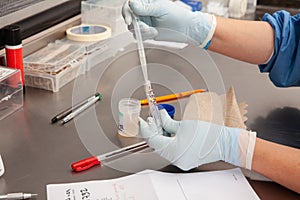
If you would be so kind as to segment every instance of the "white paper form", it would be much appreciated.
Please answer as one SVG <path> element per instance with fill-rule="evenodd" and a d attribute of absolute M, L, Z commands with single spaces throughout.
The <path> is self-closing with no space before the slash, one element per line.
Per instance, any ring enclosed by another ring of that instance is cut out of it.
<path fill-rule="evenodd" d="M 225 199 L 236 200 L 254 200 L 259 199 L 249 184 L 239 168 L 235 169 L 210 172 L 182 173 L 168 173 L 149 170 L 146 170 L 137 174 L 116 179 L 84 182 L 79 183 L 59 184 L 47 185 L 47 199 L 50 200 L 171 200 L 192 200 L 207 199 L 212 200 L 216 199 L 221 200 Z"/>
<path fill-rule="evenodd" d="M 152 183 L 149 176 L 142 175 L 136 174 L 120 178 L 108 180 L 93 181 L 81 182 L 77 183 L 57 184 L 53 184 L 47 185 L 47 199 L 50 200 L 138 200 L 142 199 L 149 200 L 153 200 L 157 199 L 155 191 L 153 189 Z"/>
<path fill-rule="evenodd" d="M 182 200 L 197 200 L 201 199 L 218 200 L 255 200 L 259 198 L 251 187 L 250 185 L 239 168 L 227 170 L 217 171 L 203 172 L 189 173 L 178 173 L 180 174 L 157 172 L 153 173 L 149 173 L 154 187 L 157 194 L 159 200 L 167 200 L 171 199 Z"/>

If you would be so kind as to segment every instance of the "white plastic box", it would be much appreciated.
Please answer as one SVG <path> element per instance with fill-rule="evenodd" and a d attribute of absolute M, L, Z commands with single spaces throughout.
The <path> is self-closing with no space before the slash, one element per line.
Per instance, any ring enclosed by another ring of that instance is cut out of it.
<path fill-rule="evenodd" d="M 21 80 L 21 75 L 20 71 L 15 69 L 4 67 L 0 67 L 0 120 L 1 120 L 14 112 L 23 106 L 23 88 Z"/>
<path fill-rule="evenodd" d="M 25 80 L 26 86 L 34 87 L 49 90 L 55 92 L 59 91 L 60 88 L 74 79 L 81 74 L 85 73 L 85 62 L 86 64 L 85 48 L 80 45 L 75 45 L 63 43 L 50 43 L 49 45 L 28 56 L 24 60 L 25 76 Z"/>

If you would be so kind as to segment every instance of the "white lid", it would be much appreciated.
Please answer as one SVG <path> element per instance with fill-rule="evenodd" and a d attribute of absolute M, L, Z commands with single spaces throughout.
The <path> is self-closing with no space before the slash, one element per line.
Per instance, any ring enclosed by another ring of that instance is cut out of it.
<path fill-rule="evenodd" d="M 68 65 L 74 62 L 78 59 L 84 55 L 85 51 L 84 47 L 80 45 L 61 43 L 50 43 L 50 44 L 43 48 L 26 57 L 25 56 L 24 63 L 25 71 L 29 70 L 34 71 L 50 72 L 54 72 L 62 70 Z"/>
<path fill-rule="evenodd" d="M 0 154 L 0 178 L 4 173 L 5 171 L 3 162 Z"/>

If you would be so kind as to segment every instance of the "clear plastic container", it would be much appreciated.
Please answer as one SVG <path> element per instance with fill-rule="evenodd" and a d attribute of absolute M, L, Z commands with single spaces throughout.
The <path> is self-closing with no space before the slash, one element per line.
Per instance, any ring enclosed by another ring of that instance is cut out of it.
<path fill-rule="evenodd" d="M 103 25 L 107 26 L 111 28 L 111 37 L 106 43 L 110 51 L 105 50 L 104 54 L 109 54 L 113 56 L 119 51 L 124 50 L 122 49 L 135 41 L 135 40 L 132 34 L 128 29 L 128 27 L 125 22 L 122 16 L 122 7 L 125 0 L 89 0 L 85 1 L 82 1 L 81 6 L 81 22 L 84 24 L 94 24 Z M 99 52 L 101 51 L 97 51 L 97 52 L 89 57 L 88 68 L 94 67 L 94 60 L 97 60 L 105 55 Z M 92 62 L 89 61 L 92 60 Z"/>
<path fill-rule="evenodd" d="M 230 0 L 229 5 L 229 17 L 235 18 L 239 18 L 243 17 L 246 13 L 247 7 L 247 0 Z"/>
<path fill-rule="evenodd" d="M 23 87 L 21 81 L 21 75 L 20 70 L 4 67 L 0 67 L 0 120 L 15 112 L 17 110 L 23 106 Z"/>
<path fill-rule="evenodd" d="M 128 98 L 124 98 L 119 101 L 119 113 L 118 132 L 119 134 L 126 137 L 135 137 L 138 135 L 139 131 L 139 124 L 138 126 L 140 112 L 141 110 L 141 105 L 139 100 L 138 99 Z"/>
<path fill-rule="evenodd" d="M 249 14 L 251 14 L 255 12 L 256 10 L 257 0 L 247 0 L 247 9 L 246 13 Z"/>
<path fill-rule="evenodd" d="M 128 31 L 127 26 L 122 16 L 122 7 L 125 0 L 89 0 L 85 1 L 82 1 L 81 8 L 82 23 L 89 24 L 96 24 L 109 26 L 112 30 L 112 36 Z"/>
<path fill-rule="evenodd" d="M 45 47 L 30 55 L 24 59 L 25 81 L 27 86 L 39 88 L 49 90 L 55 92 L 59 91 L 59 89 L 69 82 L 76 78 L 79 75 L 85 73 L 86 56 L 85 53 L 86 52 L 84 46 L 80 45 L 74 45 L 66 43 L 51 43 Z"/>
<path fill-rule="evenodd" d="M 98 16 L 100 16 L 109 19 L 117 19 L 121 17 L 123 2 L 124 4 L 125 0 L 85 0 L 87 1 L 82 1 L 82 9 L 83 13 L 81 14 L 85 14 L 86 10 L 88 13 L 90 10 L 94 10 L 95 8 L 99 11 Z"/>
<path fill-rule="evenodd" d="M 206 6 L 206 12 L 214 14 L 219 16 L 228 17 L 228 6 L 229 0 L 208 0 Z"/>

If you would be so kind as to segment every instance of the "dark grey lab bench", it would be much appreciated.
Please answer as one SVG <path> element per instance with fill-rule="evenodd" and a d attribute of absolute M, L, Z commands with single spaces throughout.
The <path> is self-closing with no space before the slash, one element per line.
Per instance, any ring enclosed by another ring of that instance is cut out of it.
<path fill-rule="evenodd" d="M 78 173 L 72 171 L 70 165 L 74 162 L 91 156 L 91 154 L 97 155 L 136 142 L 135 139 L 125 139 L 118 136 L 117 131 L 116 105 L 119 98 L 126 95 L 136 98 L 144 98 L 143 85 L 129 85 L 141 81 L 141 73 L 137 70 L 138 63 L 136 51 L 126 49 L 113 59 L 102 63 L 62 88 L 56 93 L 44 90 L 27 87 L 24 97 L 24 107 L 1 121 L 0 122 L 0 152 L 4 161 L 6 172 L 0 179 L 0 194 L 15 192 L 29 192 L 38 194 L 38 199 L 46 199 L 46 185 L 53 183 L 64 183 L 94 180 L 109 179 L 124 176 L 143 169 L 153 169 L 171 172 L 182 172 L 176 167 L 169 165 L 155 153 L 147 152 L 136 155 L 131 155 L 131 158 L 121 159 L 117 163 L 94 167 L 86 171 Z M 300 97 L 300 88 L 276 88 L 270 81 L 267 74 L 261 74 L 256 66 L 242 62 L 207 51 L 215 64 L 214 73 L 208 82 L 212 83 L 217 76 L 222 78 L 223 90 L 226 91 L 230 86 L 234 87 L 238 101 L 248 103 L 247 124 L 248 128 L 257 132 L 260 137 L 289 145 L 299 145 Z M 165 75 L 169 73 L 180 73 L 194 89 L 208 87 L 207 83 L 194 67 L 196 65 L 203 65 L 203 52 L 197 48 L 189 47 L 182 50 L 147 49 L 147 58 L 150 63 L 160 63 L 162 68 L 168 71 L 160 73 L 164 76 L 158 78 L 154 76 L 156 68 L 150 66 L 149 76 L 157 96 L 174 92 L 162 83 L 173 78 Z M 98 91 L 103 94 L 103 99 L 70 122 L 64 125 L 50 123 L 51 118 L 77 101 L 94 93 Z M 261 199 L 299 199 L 299 195 L 273 182 L 265 182 L 249 180 L 249 182 Z M 179 119 L 187 99 L 169 102 L 177 108 L 175 118 Z M 186 86 L 180 86 L 181 81 L 177 79 L 169 82 L 171 88 L 187 90 Z M 147 108 L 143 108 L 141 116 L 145 117 Z M 299 141 L 290 141 L 294 136 Z M 215 92 L 222 93 L 221 87 Z M 277 131 L 281 136 L 276 136 Z"/>

